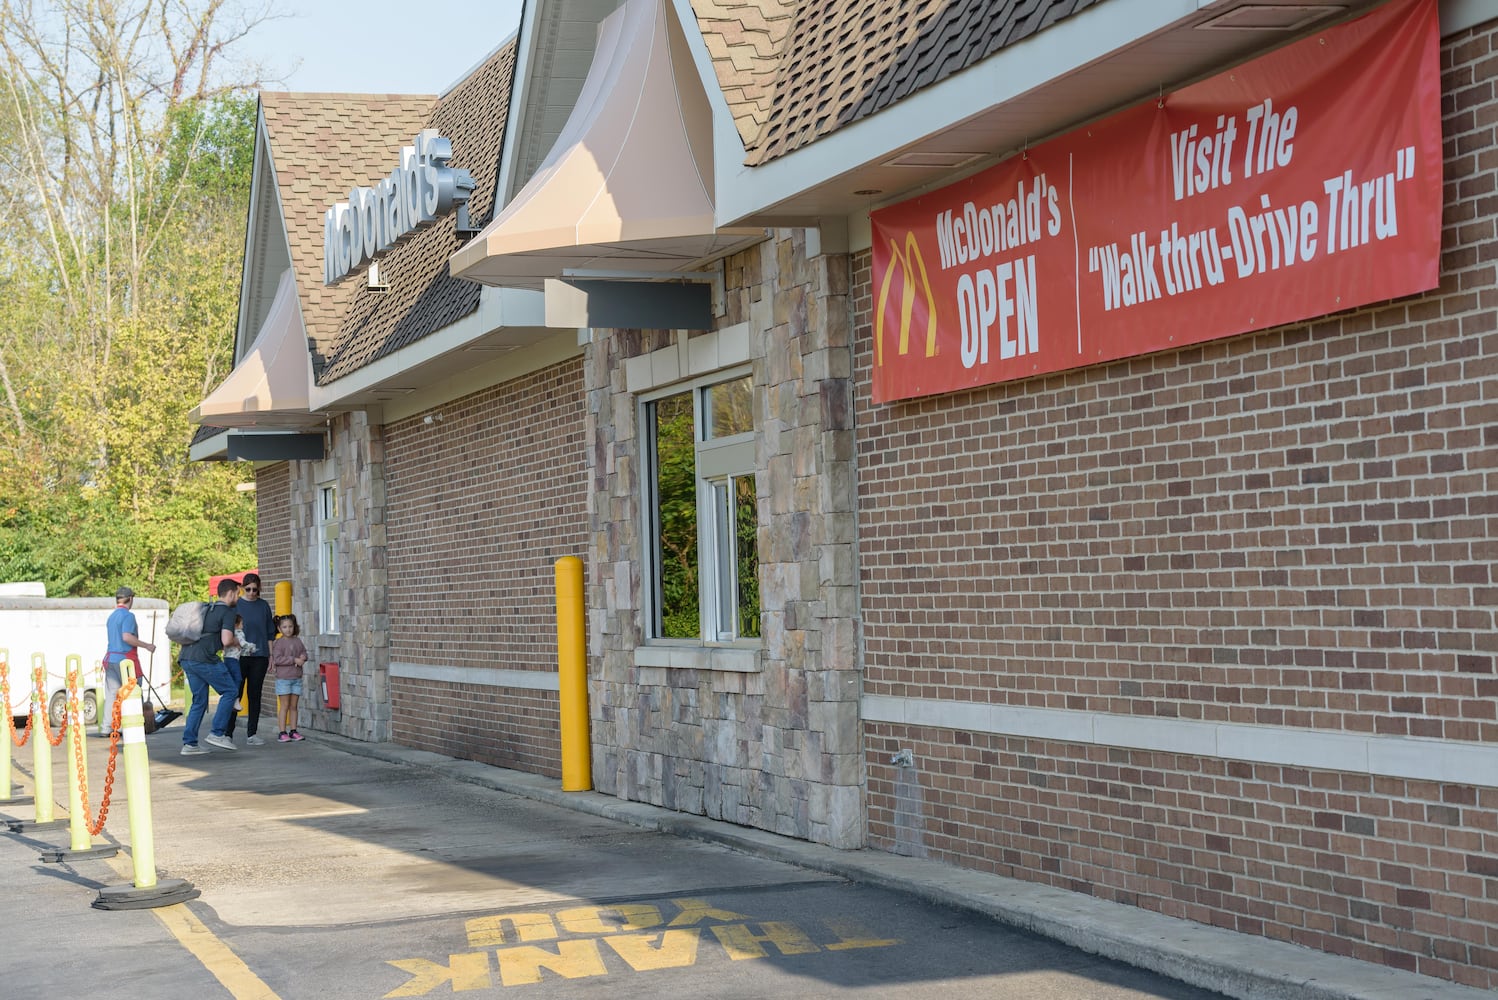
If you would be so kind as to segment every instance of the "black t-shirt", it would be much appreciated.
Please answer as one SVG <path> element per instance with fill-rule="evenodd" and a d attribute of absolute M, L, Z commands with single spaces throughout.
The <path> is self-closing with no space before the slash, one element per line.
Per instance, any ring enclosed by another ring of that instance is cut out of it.
<path fill-rule="evenodd" d="M 234 608 L 215 600 L 205 611 L 202 637 L 196 642 L 182 648 L 181 659 L 199 663 L 209 663 L 219 660 L 223 645 L 221 631 L 226 630 L 233 632 L 236 615 Z"/>

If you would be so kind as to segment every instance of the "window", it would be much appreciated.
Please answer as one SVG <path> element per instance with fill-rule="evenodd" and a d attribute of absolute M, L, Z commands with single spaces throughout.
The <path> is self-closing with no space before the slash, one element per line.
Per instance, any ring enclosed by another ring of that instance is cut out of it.
<path fill-rule="evenodd" d="M 688 639 L 721 642 L 760 637 L 760 622 L 752 380 L 747 374 L 648 399 L 643 405 L 647 471 L 648 632 L 651 638 Z"/>
<path fill-rule="evenodd" d="M 317 518 L 318 548 L 319 631 L 331 634 L 339 632 L 337 595 L 338 580 L 336 552 L 338 533 L 338 493 L 335 485 L 321 487 L 319 491 Z"/>

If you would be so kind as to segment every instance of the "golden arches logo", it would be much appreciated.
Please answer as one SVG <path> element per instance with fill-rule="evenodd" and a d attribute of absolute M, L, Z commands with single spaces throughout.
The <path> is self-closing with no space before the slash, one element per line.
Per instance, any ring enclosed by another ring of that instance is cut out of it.
<path fill-rule="evenodd" d="M 876 367 L 882 366 L 887 305 L 894 277 L 898 271 L 902 278 L 901 311 L 898 346 L 898 355 L 908 355 L 910 330 L 917 293 L 923 294 L 927 314 L 925 356 L 929 359 L 937 354 L 937 316 L 936 303 L 929 276 L 914 233 L 907 232 L 903 250 L 896 239 L 891 239 L 889 245 L 890 256 L 881 282 L 875 310 L 875 327 Z"/>

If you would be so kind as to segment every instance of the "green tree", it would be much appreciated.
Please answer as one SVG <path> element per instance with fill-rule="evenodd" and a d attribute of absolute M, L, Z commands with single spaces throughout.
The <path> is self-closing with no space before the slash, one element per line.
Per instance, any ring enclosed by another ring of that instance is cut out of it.
<path fill-rule="evenodd" d="M 0 198 L 7 237 L 0 259 L 0 579 L 44 579 L 51 594 L 102 594 L 127 581 L 144 593 L 176 600 L 200 592 L 210 573 L 247 568 L 255 562 L 254 501 L 233 488 L 250 473 L 241 465 L 189 463 L 186 452 L 193 430 L 186 413 L 230 370 L 253 145 L 254 100 L 243 96 L 255 80 L 230 80 L 223 71 L 231 45 L 267 15 L 243 16 L 223 0 L 55 0 L 39 8 L 29 0 L 0 0 Z"/>

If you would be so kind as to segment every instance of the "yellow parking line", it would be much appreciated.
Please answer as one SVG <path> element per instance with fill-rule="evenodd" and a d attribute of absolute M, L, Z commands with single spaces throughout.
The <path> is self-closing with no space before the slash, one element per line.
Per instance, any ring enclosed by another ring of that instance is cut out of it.
<path fill-rule="evenodd" d="M 272 990 L 220 939 L 189 910 L 185 904 L 178 904 L 152 909 L 153 913 L 173 936 L 226 988 L 235 1000 L 280 1000 L 279 996 Z M 120 854 L 108 860 L 111 866 L 127 880 L 133 880 L 134 874 L 125 860 L 126 855 Z"/>

